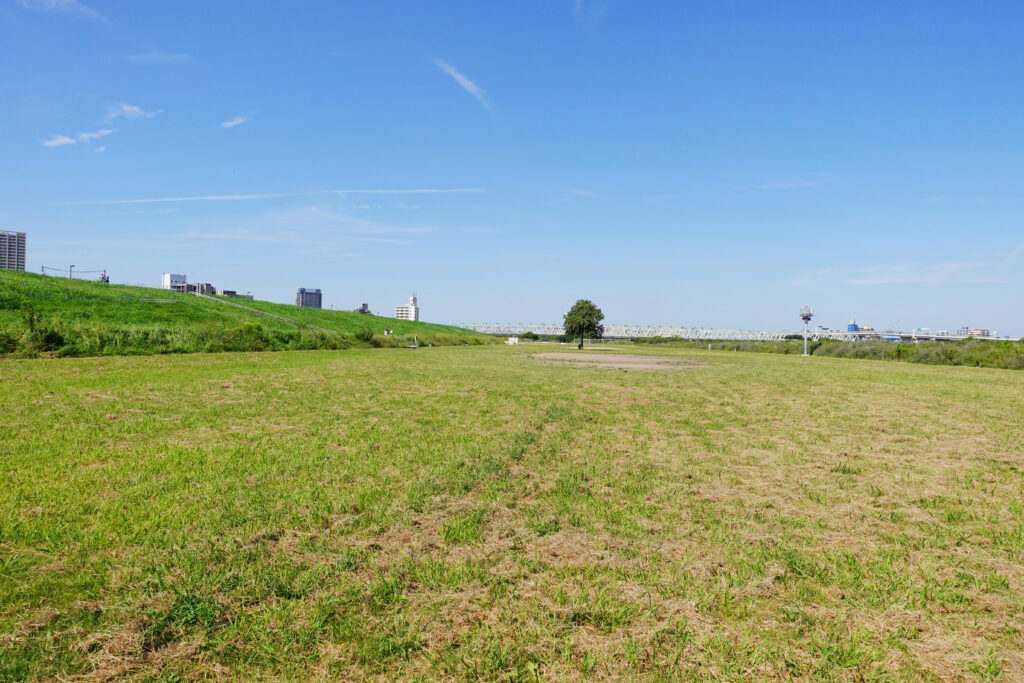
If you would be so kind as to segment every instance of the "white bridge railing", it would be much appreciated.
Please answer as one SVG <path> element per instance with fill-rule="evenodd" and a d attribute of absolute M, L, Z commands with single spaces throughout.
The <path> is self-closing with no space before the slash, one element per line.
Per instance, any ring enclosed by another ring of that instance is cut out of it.
<path fill-rule="evenodd" d="M 665 337 L 713 341 L 719 340 L 738 341 L 779 341 L 790 335 L 803 335 L 800 331 L 757 331 L 726 328 L 674 327 L 669 326 L 647 327 L 620 325 L 605 325 L 604 338 L 614 339 Z M 908 341 L 952 341 L 965 339 L 963 335 L 939 334 L 925 332 L 859 331 L 811 330 L 807 337 L 812 340 L 829 339 L 845 341 L 873 340 Z M 451 324 L 455 326 L 493 335 L 520 335 L 529 332 L 542 336 L 556 336 L 564 334 L 564 329 L 561 325 L 550 323 L 489 323 Z M 1012 339 L 1008 338 L 976 337 L 981 340 Z"/>
<path fill-rule="evenodd" d="M 771 341 L 780 340 L 790 333 L 784 332 L 754 331 L 724 328 L 665 327 L 645 327 L 621 325 L 604 325 L 604 338 L 635 338 L 670 337 L 700 340 L 758 340 Z M 521 335 L 528 332 L 543 336 L 555 336 L 564 334 L 564 329 L 561 325 L 545 323 L 471 323 L 458 326 L 479 332 L 496 335 Z"/>

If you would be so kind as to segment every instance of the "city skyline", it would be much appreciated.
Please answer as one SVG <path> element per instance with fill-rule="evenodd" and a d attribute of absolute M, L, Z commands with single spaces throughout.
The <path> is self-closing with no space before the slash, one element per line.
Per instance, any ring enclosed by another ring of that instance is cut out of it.
<path fill-rule="evenodd" d="M 318 3 L 250 9 L 244 2 L 164 7 L 111 2 L 19 0 L 0 4 L 0 61 L 8 82 L 0 114 L 0 152 L 8 161 L 0 188 L 0 229 L 29 233 L 27 266 L 106 270 L 114 281 L 158 286 L 154 272 L 188 272 L 190 280 L 224 283 L 272 301 L 293 302 L 297 286 L 312 283 L 323 290 L 323 307 L 351 308 L 364 301 L 386 313 L 415 290 L 428 304 L 424 317 L 435 322 L 556 321 L 580 297 L 591 298 L 617 323 L 796 330 L 800 304 L 813 304 L 823 325 L 841 329 L 852 316 L 883 329 L 986 327 L 1011 336 L 1024 336 L 1024 212 L 1021 121 L 1024 50 L 1015 36 L 1024 8 L 1009 2 L 871 7 L 803 4 L 645 7 L 619 2 L 456 4 L 446 14 L 403 2 L 385 8 Z"/>

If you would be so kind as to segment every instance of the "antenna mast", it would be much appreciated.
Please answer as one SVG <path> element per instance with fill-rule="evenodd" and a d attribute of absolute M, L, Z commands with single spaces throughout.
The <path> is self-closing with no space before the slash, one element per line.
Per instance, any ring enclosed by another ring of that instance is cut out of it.
<path fill-rule="evenodd" d="M 813 316 L 814 312 L 812 307 L 805 305 L 800 309 L 800 316 L 804 324 L 803 329 L 804 345 L 803 356 L 808 356 L 808 325 Z"/>

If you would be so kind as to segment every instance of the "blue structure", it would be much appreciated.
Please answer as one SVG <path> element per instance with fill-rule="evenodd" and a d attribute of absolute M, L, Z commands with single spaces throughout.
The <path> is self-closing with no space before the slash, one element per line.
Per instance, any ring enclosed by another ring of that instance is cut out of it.
<path fill-rule="evenodd" d="M 855 320 L 852 318 L 847 327 L 847 332 L 855 332 L 859 331 L 859 327 Z"/>

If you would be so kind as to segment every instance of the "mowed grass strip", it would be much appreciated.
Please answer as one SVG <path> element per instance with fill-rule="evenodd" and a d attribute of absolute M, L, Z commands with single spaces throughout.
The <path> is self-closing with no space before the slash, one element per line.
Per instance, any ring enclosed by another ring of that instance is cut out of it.
<path fill-rule="evenodd" d="M 518 679 L 603 678 L 754 680 L 1014 680 L 1024 677 L 1024 505 L 1024 375 L 1010 371 L 658 349 L 692 361 L 679 369 L 647 371 L 553 365 L 534 360 L 530 347 L 311 352 L 11 361 L 0 364 L 0 662 L 0 680 L 233 677 Z"/>

